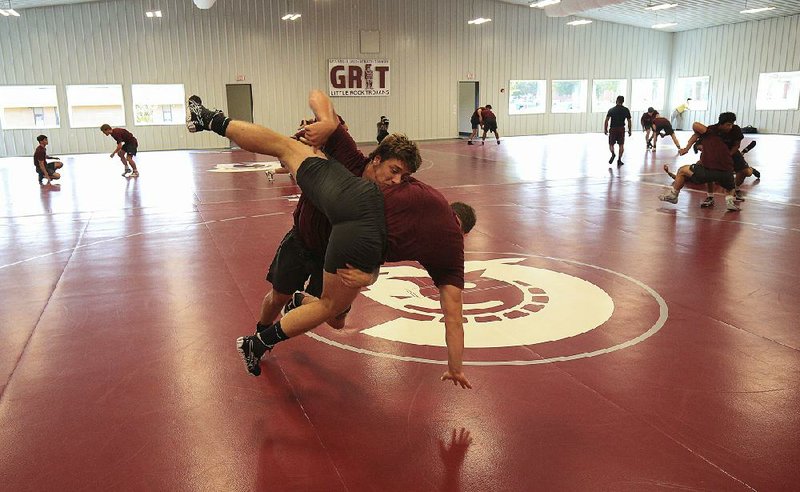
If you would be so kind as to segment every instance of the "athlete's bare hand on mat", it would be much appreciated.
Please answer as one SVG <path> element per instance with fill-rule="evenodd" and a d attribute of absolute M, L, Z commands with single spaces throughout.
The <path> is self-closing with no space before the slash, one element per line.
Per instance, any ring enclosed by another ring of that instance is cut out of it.
<path fill-rule="evenodd" d="M 443 381 L 449 380 L 453 381 L 454 385 L 458 385 L 460 384 L 462 388 L 467 389 L 473 389 L 469 381 L 466 377 L 463 372 L 455 372 L 448 370 L 439 378 Z"/>

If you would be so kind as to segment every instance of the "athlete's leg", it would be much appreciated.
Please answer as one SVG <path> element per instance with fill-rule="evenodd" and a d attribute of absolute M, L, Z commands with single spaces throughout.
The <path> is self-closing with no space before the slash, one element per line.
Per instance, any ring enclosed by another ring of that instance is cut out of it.
<path fill-rule="evenodd" d="M 273 289 L 268 293 L 267 293 L 262 301 L 259 324 L 265 327 L 270 325 L 275 322 L 284 306 L 291 300 L 292 296 L 291 294 L 283 294 Z"/>

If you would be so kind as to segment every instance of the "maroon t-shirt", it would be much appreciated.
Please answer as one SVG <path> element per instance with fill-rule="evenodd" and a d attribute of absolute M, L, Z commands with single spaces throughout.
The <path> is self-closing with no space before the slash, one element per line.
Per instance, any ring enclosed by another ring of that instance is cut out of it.
<path fill-rule="evenodd" d="M 705 168 L 733 172 L 733 161 L 731 156 L 729 147 L 723 139 L 724 133 L 720 131 L 718 125 L 713 125 L 708 127 L 705 133 L 701 136 L 702 150 L 700 157 L 700 162 Z"/>
<path fill-rule="evenodd" d="M 496 120 L 496 115 L 489 109 L 484 108 L 481 114 L 484 121 L 484 122 L 489 121 Z"/>
<path fill-rule="evenodd" d="M 388 243 L 386 262 L 417 261 L 424 267 L 436 285 L 452 285 L 464 289 L 464 239 L 455 214 L 444 196 L 432 187 L 418 180 L 408 177 L 402 183 L 383 189 Z M 351 136 L 340 126 L 332 135 L 323 149 L 326 153 L 352 171 L 360 166 L 360 171 L 354 174 L 361 175 L 369 160 L 357 148 Z"/>
<path fill-rule="evenodd" d="M 118 143 L 122 142 L 126 144 L 131 144 L 138 147 L 138 142 L 136 138 L 130 132 L 123 128 L 113 128 L 110 134 L 114 140 Z"/>
<path fill-rule="evenodd" d="M 720 132 L 720 137 L 725 143 L 729 149 L 729 150 L 738 149 L 739 146 L 744 137 L 740 127 L 737 125 L 733 125 L 732 129 L 728 133 Z M 715 127 L 718 125 L 711 125 Z"/>
<path fill-rule="evenodd" d="M 648 113 L 645 112 L 641 117 L 641 124 L 644 129 L 651 127 L 653 118 L 653 116 Z"/>
<path fill-rule="evenodd" d="M 36 149 L 33 157 L 34 165 L 38 170 L 40 161 L 46 161 L 47 156 L 46 153 L 46 147 L 42 146 L 43 145 L 38 145 Z"/>
<path fill-rule="evenodd" d="M 450 285 L 463 289 L 464 285 L 464 240 L 456 215 L 443 195 L 432 187 L 414 178 L 409 177 L 400 184 L 384 189 L 384 194 L 388 240 L 388 247 L 386 261 L 393 262 L 410 260 L 419 262 L 426 270 L 437 286 Z"/>
<path fill-rule="evenodd" d="M 670 121 L 666 118 L 660 116 L 656 116 L 658 117 L 653 118 L 652 122 L 655 126 L 656 127 L 656 131 L 660 131 L 667 128 L 671 127 L 671 125 Z"/>

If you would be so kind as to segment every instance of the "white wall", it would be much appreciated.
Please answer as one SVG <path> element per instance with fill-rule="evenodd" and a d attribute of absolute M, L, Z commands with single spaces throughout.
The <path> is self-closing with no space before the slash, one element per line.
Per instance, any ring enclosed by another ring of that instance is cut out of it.
<path fill-rule="evenodd" d="M 675 34 L 672 77 L 710 76 L 708 111 L 690 112 L 690 119 L 715 123 L 719 113 L 727 111 L 736 112 L 739 126 L 751 125 L 766 133 L 800 134 L 800 111 L 756 111 L 755 106 L 759 74 L 765 72 L 800 71 L 800 15 L 791 16 L 690 31 Z M 669 108 L 675 106 L 675 94 L 671 95 Z"/>
<path fill-rule="evenodd" d="M 25 10 L 19 19 L 0 19 L 0 85 L 56 84 L 63 128 L 46 130 L 54 153 L 110 151 L 114 143 L 95 129 L 68 129 L 65 85 L 112 83 L 124 85 L 127 125 L 139 139 L 141 150 L 222 147 L 224 141 L 214 135 L 188 135 L 183 127 L 134 127 L 130 85 L 138 83 L 185 83 L 187 95 L 196 91 L 210 104 L 225 107 L 225 83 L 234 83 L 240 73 L 253 87 L 255 120 L 286 134 L 292 132 L 298 120 L 308 115 L 306 100 L 308 89 L 327 86 L 327 58 L 376 57 L 359 52 L 359 29 L 380 29 L 382 57 L 392 61 L 392 97 L 334 99 L 358 141 L 372 141 L 378 115 L 386 114 L 392 121 L 392 131 L 403 131 L 415 139 L 449 138 L 457 135 L 457 83 L 471 73 L 480 82 L 482 101 L 496 107 L 503 135 L 600 131 L 603 113 L 508 116 L 507 90 L 508 79 L 537 79 L 586 78 L 619 78 L 663 77 L 670 81 L 674 73 L 686 74 L 673 59 L 673 39 L 677 36 L 683 54 L 691 36 L 705 36 L 705 30 L 678 35 L 602 22 L 580 27 L 565 26 L 564 19 L 550 19 L 537 9 L 486 0 L 292 0 L 293 7 L 304 14 L 300 21 L 291 24 L 280 20 L 286 1 L 250 0 L 219 0 L 211 10 L 197 10 L 190 0 L 158 0 L 165 17 L 154 22 L 143 15 L 152 2 L 145 0 L 117 0 Z M 780 40 L 774 52 L 783 53 L 786 40 L 794 40 L 793 49 L 782 55 L 788 65 L 797 64 L 797 17 L 774 20 L 785 28 L 762 30 L 761 25 L 773 21 L 754 22 L 752 42 L 765 49 Z M 0 130 L 0 155 L 29 155 L 34 150 L 36 130 Z M 775 131 L 796 133 L 797 114 Z M 494 22 L 470 27 L 465 21 L 476 16 L 491 17 Z M 712 90 L 731 91 L 716 84 L 712 74 Z M 754 88 L 740 99 L 756 98 Z M 751 88 L 732 86 L 744 94 Z M 740 25 L 720 29 L 741 29 Z"/>
<path fill-rule="evenodd" d="M 124 86 L 129 128 L 137 135 L 142 150 L 222 146 L 223 141 L 214 135 L 190 136 L 180 127 L 133 127 L 130 88 L 133 83 L 186 83 L 187 95 L 197 91 L 209 103 L 224 107 L 226 83 L 234 83 L 238 73 L 253 85 L 255 120 L 284 133 L 293 132 L 295 123 L 308 114 L 305 99 L 310 88 L 326 87 L 327 58 L 359 57 L 359 29 L 380 29 L 382 56 L 392 63 L 392 96 L 380 98 L 336 98 L 335 103 L 359 141 L 372 141 L 378 115 L 390 116 L 393 131 L 404 131 L 414 139 L 449 138 L 457 135 L 457 82 L 472 72 L 481 83 L 482 101 L 496 106 L 503 135 L 600 130 L 603 114 L 507 116 L 507 94 L 498 93 L 513 78 L 624 78 L 668 75 L 671 59 L 671 34 L 599 22 L 580 28 L 565 26 L 563 19 L 547 19 L 540 10 L 491 1 L 432 0 L 293 0 L 294 8 L 304 14 L 298 23 L 280 21 L 285 1 L 223 0 L 206 12 L 195 8 L 190 0 L 161 0 L 157 3 L 166 16 L 157 22 L 143 16 L 149 1 L 119 0 L 25 10 L 21 18 L 0 22 L 0 85 L 57 84 L 63 128 L 47 130 L 54 152 L 97 152 L 114 146 L 97 130 L 67 128 L 65 85 L 81 83 L 116 83 Z M 28 155 L 34 149 L 36 130 L 5 130 L 0 141 L 0 155 Z M 465 21 L 480 14 L 495 21 L 481 26 L 469 26 Z"/>

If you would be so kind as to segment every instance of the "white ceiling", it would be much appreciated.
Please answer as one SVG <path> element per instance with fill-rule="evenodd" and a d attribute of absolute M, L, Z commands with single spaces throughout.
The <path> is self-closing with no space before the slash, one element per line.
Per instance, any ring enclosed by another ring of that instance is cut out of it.
<path fill-rule="evenodd" d="M 657 12 L 645 10 L 645 6 L 663 3 L 668 0 L 626 0 L 617 4 L 588 10 L 566 19 L 573 20 L 578 17 L 648 28 L 657 23 L 678 22 L 678 26 L 662 29 L 665 31 L 676 32 L 756 20 L 800 14 L 800 0 L 670 0 L 669 3 L 679 3 L 678 7 Z M 17 10 L 28 8 L 81 3 L 102 0 L 11 0 L 10 4 Z M 775 10 L 754 14 L 740 14 L 746 3 L 748 8 L 767 6 L 774 6 Z M 505 3 L 528 6 L 534 0 L 495 0 Z M 9 0 L 0 0 L 0 8 L 7 8 Z"/>
<path fill-rule="evenodd" d="M 565 19 L 565 22 L 577 18 L 584 18 L 648 28 L 657 23 L 677 22 L 678 26 L 662 29 L 669 32 L 676 32 L 763 19 L 800 14 L 800 0 L 652 0 L 627 0 L 617 4 L 588 10 Z M 750 8 L 770 6 L 777 9 L 755 14 L 741 14 L 740 11 L 745 9 L 745 3 Z M 649 5 L 657 5 L 664 3 L 678 3 L 677 7 L 660 11 L 644 10 Z M 497 0 L 506 3 L 526 6 L 534 2 L 531 0 Z"/>
<path fill-rule="evenodd" d="M 82 3 L 86 3 L 99 0 L 9 0 L 0 0 L 0 8 L 8 8 L 9 4 L 16 10 L 21 10 L 27 8 L 52 6 L 57 5 L 61 5 Z"/>

